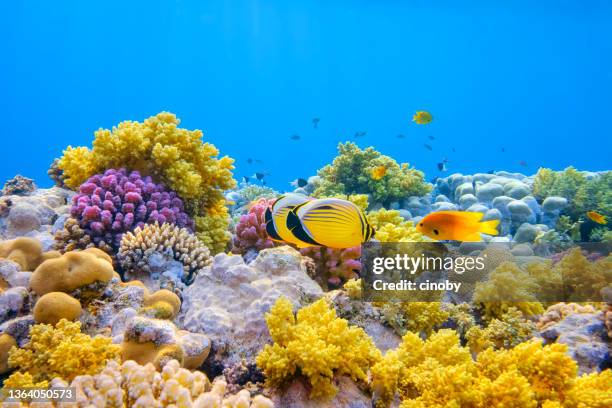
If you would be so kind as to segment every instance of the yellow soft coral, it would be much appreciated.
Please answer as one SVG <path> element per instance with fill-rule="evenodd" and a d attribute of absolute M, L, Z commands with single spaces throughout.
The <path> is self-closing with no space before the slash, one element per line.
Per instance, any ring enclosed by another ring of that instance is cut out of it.
<path fill-rule="evenodd" d="M 401 408 L 447 408 L 470 407 L 474 408 L 507 407 L 545 407 L 554 408 L 601 407 L 608 406 L 612 398 L 612 373 L 608 370 L 582 377 L 576 377 L 577 369 L 576 363 L 566 354 L 566 346 L 559 344 L 543 346 L 541 342 L 535 340 L 522 343 L 509 350 L 494 350 L 490 348 L 479 354 L 477 360 L 473 361 L 467 348 L 459 346 L 459 337 L 452 330 L 441 330 L 424 342 L 414 332 L 405 335 L 399 347 L 386 353 L 382 360 L 372 368 L 372 384 L 376 406 L 385 408 L 398 393 L 402 399 Z"/>
<path fill-rule="evenodd" d="M 433 301 L 413 301 L 409 302 L 374 302 L 374 305 L 380 307 L 385 320 L 398 334 L 403 335 L 408 331 L 429 335 L 435 327 L 440 325 L 448 319 L 450 313 L 441 307 L 441 302 Z"/>
<path fill-rule="evenodd" d="M 382 242 L 421 242 L 425 240 L 424 236 L 418 232 L 411 221 L 405 221 L 398 210 L 388 210 L 383 208 L 379 210 L 372 211 L 367 214 L 368 221 L 376 230 L 375 238 Z"/>
<path fill-rule="evenodd" d="M 478 326 L 473 326 L 467 331 L 466 336 L 471 351 L 477 353 L 491 347 L 496 349 L 513 347 L 522 342 L 532 337 L 536 328 L 534 323 L 524 318 L 522 314 L 518 309 L 511 307 L 507 312 L 502 315 L 500 319 L 492 319 L 485 329 Z"/>
<path fill-rule="evenodd" d="M 257 364 L 265 374 L 269 385 L 279 385 L 295 374 L 298 369 L 310 382 L 312 386 L 311 397 L 332 397 L 337 391 L 332 381 L 334 375 L 349 375 L 355 380 L 366 381 L 368 368 L 380 358 L 380 353 L 372 341 L 361 328 L 350 326 L 346 320 L 337 317 L 334 309 L 330 308 L 326 301 L 322 299 L 298 311 L 297 316 L 294 316 L 291 303 L 285 298 L 280 298 L 265 317 L 274 344 L 266 346 L 257 357 Z"/>
<path fill-rule="evenodd" d="M 227 212 L 223 210 L 224 202 L 223 191 L 235 187 L 235 181 L 232 177 L 233 159 L 226 157 L 217 158 L 219 151 L 211 144 L 202 142 L 202 133 L 199 129 L 192 131 L 178 127 L 180 122 L 173 113 L 162 112 L 141 122 L 129 121 L 122 122 L 111 130 L 103 129 L 96 131 L 92 150 L 85 147 L 68 148 L 58 163 L 68 187 L 76 189 L 89 177 L 111 168 L 126 168 L 130 170 L 137 170 L 152 177 L 178 193 L 187 203 L 188 210 L 195 219 L 199 234 L 214 253 L 222 250 L 228 237 L 225 232 L 228 225 Z"/>
<path fill-rule="evenodd" d="M 80 332 L 81 322 L 72 322 L 62 319 L 55 326 L 44 324 L 36 324 L 30 328 L 30 341 L 22 348 L 14 348 L 10 350 L 8 362 L 10 366 L 19 369 L 8 380 L 12 386 L 29 386 L 60 377 L 67 381 L 72 380 L 76 375 L 94 374 L 103 368 L 108 360 L 113 360 L 119 357 L 120 347 L 112 344 L 112 339 L 104 337 L 91 337 Z"/>

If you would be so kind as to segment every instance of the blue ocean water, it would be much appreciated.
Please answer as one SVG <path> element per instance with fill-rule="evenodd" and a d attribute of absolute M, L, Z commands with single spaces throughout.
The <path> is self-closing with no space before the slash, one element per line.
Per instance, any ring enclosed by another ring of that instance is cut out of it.
<path fill-rule="evenodd" d="M 35 178 L 39 185 L 51 185 L 45 170 L 67 145 L 90 145 L 95 129 L 111 127 L 123 120 L 142 120 L 165 109 L 180 116 L 183 127 L 203 129 L 206 139 L 236 160 L 236 177 L 267 171 L 268 184 L 284 191 L 292 179 L 312 175 L 335 156 L 337 142 L 353 139 L 354 132 L 368 132 L 356 141 L 361 147 L 370 146 L 425 171 L 428 179 L 440 175 L 435 164 L 447 157 L 449 171 L 468 173 L 501 169 L 533 174 L 540 165 L 560 169 L 570 165 L 587 170 L 612 169 L 612 2 L 604 0 L 426 1 L 301 0 L 269 1 L 120 1 L 91 2 L 4 1 L 0 15 L 0 79 L 2 120 L 0 182 L 18 173 Z M 418 126 L 410 121 L 415 110 L 427 110 L 435 116 L 431 125 Z M 319 129 L 314 130 L 311 120 L 320 117 Z M 248 165 L 247 158 L 264 161 Z M 297 133 L 301 140 L 289 139 Z"/>

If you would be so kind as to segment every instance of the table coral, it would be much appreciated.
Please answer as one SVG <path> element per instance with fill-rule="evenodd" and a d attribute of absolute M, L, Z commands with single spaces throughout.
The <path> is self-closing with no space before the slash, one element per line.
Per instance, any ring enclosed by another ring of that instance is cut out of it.
<path fill-rule="evenodd" d="M 222 378 L 217 379 L 211 384 L 206 375 L 198 371 L 190 371 L 181 367 L 177 360 L 171 360 L 158 372 L 152 364 L 141 365 L 133 361 L 127 361 L 120 364 L 111 360 L 99 374 L 76 377 L 69 386 L 76 388 L 76 403 L 62 404 L 67 408 L 80 406 L 126 408 L 159 408 L 169 406 L 180 408 L 273 408 L 272 402 L 261 395 L 251 396 L 247 390 L 242 390 L 234 395 L 226 395 L 226 384 Z M 58 385 L 68 386 L 68 384 L 58 382 Z"/>
<path fill-rule="evenodd" d="M 66 149 L 57 166 L 63 171 L 64 182 L 71 188 L 76 189 L 90 177 L 107 169 L 124 167 L 130 170 L 137 170 L 176 191 L 181 198 L 190 202 L 189 214 L 195 219 L 198 232 L 206 245 L 215 253 L 223 250 L 228 238 L 226 231 L 228 224 L 228 216 L 223 191 L 235 187 L 235 181 L 232 177 L 233 160 L 227 156 L 218 158 L 219 151 L 211 144 L 202 142 L 202 133 L 199 129 L 192 131 L 178 127 L 180 122 L 173 113 L 162 112 L 141 122 L 129 121 L 122 122 L 111 130 L 103 129 L 96 131 L 92 149 L 81 147 Z"/>
<path fill-rule="evenodd" d="M 274 247 L 273 241 L 267 235 L 266 230 L 265 211 L 274 203 L 275 199 L 260 198 L 256 202 L 252 203 L 247 214 L 240 215 L 240 220 L 236 226 L 233 241 L 232 252 L 238 254 L 244 255 L 251 251 L 258 252 L 263 249 Z"/>
<path fill-rule="evenodd" d="M 374 393 L 374 401 L 377 407 L 386 407 L 398 393 L 403 400 L 401 408 L 458 407 L 468 406 L 476 408 L 535 407 L 544 406 L 567 407 L 599 407 L 596 401 L 610 401 L 612 397 L 612 388 L 606 386 L 612 378 L 610 370 L 589 376 L 577 377 L 576 363 L 567 355 L 565 345 L 556 344 L 544 346 L 538 341 L 528 341 L 508 350 L 495 350 L 489 348 L 480 353 L 476 361 L 472 360 L 469 350 L 460 345 L 458 336 L 452 330 L 441 330 L 424 342 L 414 333 L 406 333 L 400 346 L 395 350 L 388 351 L 382 359 L 372 369 L 372 386 Z M 576 397 L 582 394 L 595 405 L 577 405 Z"/>
<path fill-rule="evenodd" d="M 67 381 L 71 381 L 77 375 L 97 373 L 102 369 L 108 360 L 118 359 L 120 348 L 112 343 L 110 338 L 98 336 L 93 338 L 80 332 L 81 323 L 77 322 L 70 322 L 66 320 L 60 320 L 55 326 L 44 324 L 33 325 L 30 331 L 30 341 L 22 348 L 13 348 L 9 353 L 8 364 L 18 370 L 6 380 L 5 385 L 10 387 L 25 386 L 22 382 L 30 380 L 37 384 L 45 384 L 55 377 L 60 377 Z"/>
<path fill-rule="evenodd" d="M 318 173 L 321 178 L 321 183 L 312 195 L 319 197 L 340 194 L 370 194 L 373 201 L 387 203 L 410 196 L 421 196 L 431 191 L 431 185 L 425 182 L 423 173 L 410 167 L 405 163 L 399 164 L 390 157 L 382 154 L 370 147 L 363 150 L 353 143 L 338 144 L 339 155 L 334 159 L 333 163 L 322 168 Z M 371 175 L 372 170 L 383 165 L 386 169 L 386 176 L 376 181 Z"/>
<path fill-rule="evenodd" d="M 279 385 L 295 374 L 298 369 L 302 374 L 308 378 L 312 386 L 311 397 L 332 397 L 337 391 L 332 381 L 334 375 L 349 375 L 355 380 L 366 381 L 368 369 L 380 358 L 380 353 L 372 341 L 361 328 L 349 325 L 346 320 L 336 317 L 335 311 L 322 299 L 301 309 L 294 315 L 291 302 L 281 297 L 266 316 L 266 321 L 274 344 L 266 345 L 257 358 L 257 364 L 264 371 L 268 385 Z"/>
<path fill-rule="evenodd" d="M 131 279 L 143 274 L 151 275 L 159 261 L 150 258 L 155 255 L 177 261 L 181 264 L 184 273 L 177 278 L 188 284 L 192 282 L 197 272 L 211 263 L 210 250 L 190 232 L 186 229 L 167 223 L 160 225 L 156 223 L 139 227 L 123 236 L 117 257 L 126 278 Z"/>
<path fill-rule="evenodd" d="M 91 177 L 79 187 L 79 193 L 73 197 L 73 205 L 71 209 L 71 216 L 77 220 L 82 228 L 96 246 L 104 249 L 111 248 L 115 250 L 119 247 L 123 234 L 138 227 L 142 228 L 146 224 L 157 223 L 161 224 L 166 223 L 175 224 L 181 227 L 193 228 L 194 224 L 190 217 L 185 213 L 182 200 L 172 191 L 167 190 L 164 185 L 154 183 L 150 177 L 141 177 L 140 173 L 133 171 L 129 173 L 123 169 L 110 169 L 101 174 L 97 174 Z"/>

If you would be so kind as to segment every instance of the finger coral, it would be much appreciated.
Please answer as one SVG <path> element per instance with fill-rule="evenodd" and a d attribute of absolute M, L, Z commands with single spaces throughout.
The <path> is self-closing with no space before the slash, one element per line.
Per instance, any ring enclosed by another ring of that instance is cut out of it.
<path fill-rule="evenodd" d="M 184 272 L 179 278 L 185 283 L 192 283 L 196 273 L 211 262 L 210 251 L 187 229 L 166 223 L 160 225 L 156 222 L 155 224 L 149 224 L 142 227 L 138 227 L 133 231 L 123 235 L 118 254 L 118 261 L 126 277 L 130 279 L 141 274 L 151 274 L 156 264 L 162 261 L 151 258 L 155 256 L 177 261 L 181 264 Z"/>
<path fill-rule="evenodd" d="M 173 113 L 162 112 L 141 122 L 129 121 L 122 122 L 111 130 L 103 129 L 96 131 L 92 149 L 81 147 L 66 149 L 58 164 L 59 169 L 63 172 L 64 181 L 68 187 L 76 189 L 90 177 L 111 168 L 125 168 L 139 171 L 176 192 L 181 198 L 190 202 L 189 214 L 195 219 L 197 230 L 206 245 L 215 253 L 222 251 L 228 238 L 226 231 L 228 224 L 228 216 L 223 191 L 235 187 L 235 181 L 232 177 L 233 161 L 230 157 L 217 158 L 219 151 L 211 144 L 202 142 L 202 132 L 198 130 L 191 131 L 177 127 L 180 122 Z"/>
<path fill-rule="evenodd" d="M 341 194 L 369 194 L 374 201 L 386 204 L 410 196 L 421 196 L 431 191 L 431 185 L 425 182 L 423 173 L 410 167 L 406 163 L 400 164 L 390 157 L 383 155 L 371 147 L 362 150 L 355 143 L 347 142 L 338 146 L 339 154 L 334 160 L 332 164 L 326 166 L 319 170 L 318 174 L 321 178 L 321 183 L 315 191 L 313 195 L 317 197 Z M 386 168 L 385 175 L 379 179 L 372 178 L 372 171 L 382 166 Z"/>
<path fill-rule="evenodd" d="M 181 227 L 193 228 L 193 222 L 184 211 L 183 202 L 173 191 L 169 191 L 161 184 L 154 183 L 150 177 L 141 177 L 140 173 L 133 171 L 129 173 L 123 169 L 118 170 L 110 169 L 101 174 L 97 174 L 91 177 L 79 187 L 79 193 L 73 197 L 73 205 L 71 209 L 71 214 L 97 247 L 117 249 L 124 233 L 149 223 L 164 223 L 175 224 Z"/>
<path fill-rule="evenodd" d="M 307 378 L 312 386 L 311 397 L 332 397 L 338 392 L 332 382 L 334 375 L 341 374 L 350 376 L 355 380 L 366 381 L 368 369 L 380 358 L 380 353 L 372 341 L 361 328 L 350 326 L 346 320 L 336 317 L 335 311 L 322 299 L 299 310 L 296 317 L 293 312 L 291 303 L 286 298 L 280 298 L 265 317 L 274 344 L 265 346 L 257 358 L 257 364 L 265 373 L 268 385 L 280 385 L 299 371 Z"/>
<path fill-rule="evenodd" d="M 9 377 L 5 386 L 17 387 L 29 386 L 28 381 L 45 386 L 52 378 L 59 377 L 69 382 L 78 375 L 97 373 L 102 369 L 108 360 L 118 359 L 120 347 L 112 344 L 111 338 L 97 336 L 93 338 L 80 332 L 81 323 L 77 322 L 70 322 L 66 320 L 60 320 L 55 326 L 44 324 L 36 324 L 30 328 L 30 341 L 22 348 L 13 347 L 9 353 L 8 364 L 18 370 Z"/>
<path fill-rule="evenodd" d="M 158 372 L 152 364 L 141 365 L 133 361 L 127 361 L 120 364 L 111 360 L 99 374 L 78 376 L 68 385 L 76 389 L 76 406 L 131 408 L 159 407 L 228 408 L 273 408 L 272 402 L 261 395 L 251 396 L 247 390 L 242 390 L 234 395 L 226 395 L 226 382 L 220 378 L 211 383 L 203 373 L 182 368 L 176 360 L 171 360 Z M 68 386 L 67 382 L 61 385 Z"/>
<path fill-rule="evenodd" d="M 252 204 L 247 214 L 242 215 L 236 227 L 236 231 L 233 240 L 232 252 L 238 254 L 244 255 L 251 251 L 258 252 L 263 249 L 274 247 L 273 241 L 268 236 L 266 232 L 265 211 L 269 207 L 274 203 L 274 199 L 261 198 Z"/>
<path fill-rule="evenodd" d="M 376 407 L 386 407 L 398 393 L 402 399 L 401 408 L 452 407 L 496 408 L 515 407 L 599 407 L 598 401 L 609 401 L 612 397 L 612 388 L 606 386 L 612 377 L 609 370 L 587 376 L 577 377 L 576 363 L 566 354 L 566 346 L 558 344 L 544 346 L 538 341 L 528 341 L 508 350 L 496 350 L 489 348 L 480 353 L 476 361 L 472 360 L 469 350 L 460 346 L 458 337 L 452 330 L 441 330 L 424 342 L 414 333 L 406 334 L 398 348 L 390 351 L 372 368 L 372 384 Z M 575 398 L 583 394 L 590 403 L 582 405 Z"/>

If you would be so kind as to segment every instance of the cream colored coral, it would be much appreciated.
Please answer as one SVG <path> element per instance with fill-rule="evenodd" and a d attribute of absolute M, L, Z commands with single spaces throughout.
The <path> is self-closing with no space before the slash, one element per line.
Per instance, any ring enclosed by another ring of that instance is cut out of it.
<path fill-rule="evenodd" d="M 148 261 L 149 257 L 156 252 L 169 256 L 183 264 L 186 275 L 188 276 L 210 264 L 211 260 L 209 249 L 185 228 L 180 228 L 175 225 L 165 223 L 161 225 L 157 223 L 136 228 L 133 232 L 129 232 L 123 235 L 120 247 L 118 257 L 120 263 L 125 272 L 134 274 L 138 272 L 150 272 Z"/>
<path fill-rule="evenodd" d="M 66 408 L 74 408 L 82 406 L 105 408 L 159 408 L 163 407 L 192 408 L 272 408 L 273 404 L 270 400 L 260 395 L 251 398 L 250 393 L 245 389 L 235 395 L 225 396 L 226 384 L 224 380 L 218 379 L 212 385 L 206 375 L 198 371 L 192 371 L 182 368 L 176 360 L 170 360 L 159 373 L 152 364 L 140 365 L 133 361 L 127 361 L 120 365 L 114 361 L 109 362 L 102 372 L 93 376 L 88 375 L 76 377 L 69 386 L 76 388 L 77 399 L 76 404 L 65 404 Z"/>

